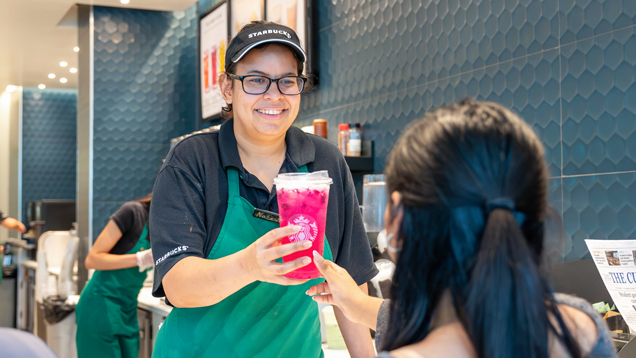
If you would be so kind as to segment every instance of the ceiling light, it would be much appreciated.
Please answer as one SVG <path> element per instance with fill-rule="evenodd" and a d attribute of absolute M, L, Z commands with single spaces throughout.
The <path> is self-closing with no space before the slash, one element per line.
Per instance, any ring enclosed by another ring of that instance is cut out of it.
<path fill-rule="evenodd" d="M 129 2 L 129 0 L 121 0 L 121 3 L 124 4 L 128 4 Z"/>
<path fill-rule="evenodd" d="M 53 73 L 50 73 L 48 76 L 48 78 L 53 79 L 57 76 Z"/>
<path fill-rule="evenodd" d="M 67 62 L 63 61 L 61 63 L 60 61 L 60 65 L 61 67 L 65 67 L 69 64 Z"/>
<path fill-rule="evenodd" d="M 46 88 L 47 87 L 43 84 L 39 84 L 38 87 L 38 88 L 42 90 Z"/>
<path fill-rule="evenodd" d="M 73 48 L 74 53 L 75 52 L 79 52 L 79 46 L 78 48 L 77 46 Z"/>
<path fill-rule="evenodd" d="M 14 85 L 8 85 L 6 88 L 6 92 L 10 92 L 9 93 L 13 92 L 18 88 Z"/>
<path fill-rule="evenodd" d="M 77 72 L 77 68 L 70 68 L 70 72 L 72 73 L 76 73 Z"/>
<path fill-rule="evenodd" d="M 65 78 L 60 78 L 60 82 L 62 83 L 66 83 L 67 81 L 67 79 Z"/>

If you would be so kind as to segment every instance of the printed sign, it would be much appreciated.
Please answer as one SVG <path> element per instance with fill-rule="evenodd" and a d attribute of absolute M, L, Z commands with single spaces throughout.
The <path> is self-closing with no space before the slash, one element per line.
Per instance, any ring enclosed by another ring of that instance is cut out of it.
<path fill-rule="evenodd" d="M 636 240 L 585 240 L 589 250 L 599 272 L 601 277 L 615 304 L 627 324 L 632 330 L 636 329 Z"/>
<path fill-rule="evenodd" d="M 228 33 L 227 4 L 225 2 L 200 20 L 200 48 L 201 88 L 201 105 L 202 117 L 205 119 L 220 114 L 225 102 L 221 94 L 219 87 L 218 78 L 225 68 L 225 53 L 228 42 Z"/>

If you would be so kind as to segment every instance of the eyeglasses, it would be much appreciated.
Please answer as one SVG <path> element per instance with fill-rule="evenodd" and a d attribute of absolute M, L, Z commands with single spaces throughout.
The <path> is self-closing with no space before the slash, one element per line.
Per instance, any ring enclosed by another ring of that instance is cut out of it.
<path fill-rule="evenodd" d="M 251 75 L 239 76 L 232 74 L 228 75 L 233 79 L 242 81 L 242 86 L 245 93 L 253 95 L 259 95 L 267 92 L 269 89 L 272 82 L 276 82 L 279 91 L 285 95 L 298 95 L 303 91 L 306 80 L 305 78 L 298 76 L 286 76 L 276 79 L 274 79 L 259 75 Z"/>

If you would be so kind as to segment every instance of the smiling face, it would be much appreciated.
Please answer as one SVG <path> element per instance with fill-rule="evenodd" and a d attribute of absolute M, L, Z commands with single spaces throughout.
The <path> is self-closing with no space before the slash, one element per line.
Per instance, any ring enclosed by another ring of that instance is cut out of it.
<path fill-rule="evenodd" d="M 267 92 L 259 95 L 252 95 L 245 93 L 239 80 L 232 80 L 222 83 L 223 92 L 226 102 L 232 104 L 235 131 L 245 137 L 260 141 L 283 137 L 296 118 L 299 110 L 301 95 L 282 95 L 278 89 L 276 83 L 272 82 Z M 262 75 L 274 79 L 286 76 L 298 76 L 297 62 L 291 50 L 285 46 L 271 44 L 261 49 L 250 50 L 237 64 L 235 74 L 239 76 L 250 75 Z"/>

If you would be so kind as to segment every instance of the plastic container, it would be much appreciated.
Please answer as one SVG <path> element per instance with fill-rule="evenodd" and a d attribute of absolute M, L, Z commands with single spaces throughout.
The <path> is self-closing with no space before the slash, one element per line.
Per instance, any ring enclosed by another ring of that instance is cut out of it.
<path fill-rule="evenodd" d="M 311 279 L 320 277 L 320 273 L 313 262 L 313 253 L 314 249 L 323 256 L 326 220 L 329 194 L 329 186 L 333 183 L 326 170 L 310 173 L 294 173 L 280 174 L 273 180 L 276 186 L 280 220 L 280 226 L 296 225 L 302 228 L 298 233 L 282 239 L 283 244 L 305 240 L 311 240 L 312 246 L 308 248 L 283 257 L 283 262 L 288 262 L 303 257 L 308 257 L 312 259 L 310 264 L 293 271 L 284 276 L 299 279 Z"/>
<path fill-rule="evenodd" d="M 362 135 L 361 126 L 358 122 L 349 128 L 349 130 L 348 156 L 352 156 L 356 157 L 361 156 L 362 148 Z"/>
<path fill-rule="evenodd" d="M 339 124 L 338 127 L 339 131 L 338 140 L 338 147 L 342 154 L 346 156 L 348 155 L 349 133 L 349 125 L 347 124 Z"/>
<path fill-rule="evenodd" d="M 327 121 L 324 119 L 315 119 L 313 122 L 314 134 L 323 138 L 327 139 Z"/>
<path fill-rule="evenodd" d="M 367 232 L 378 232 L 384 229 L 384 213 L 387 202 L 387 196 L 385 182 L 385 178 L 383 174 L 373 174 L 371 175 L 364 175 L 363 180 L 363 223 Z"/>

